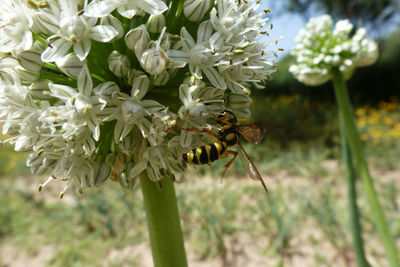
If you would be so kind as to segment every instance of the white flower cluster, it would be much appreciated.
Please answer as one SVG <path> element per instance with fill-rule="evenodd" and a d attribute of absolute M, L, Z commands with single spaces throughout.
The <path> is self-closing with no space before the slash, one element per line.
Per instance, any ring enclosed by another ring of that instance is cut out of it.
<path fill-rule="evenodd" d="M 201 129 L 216 127 L 209 123 L 223 110 L 230 109 L 239 117 L 249 116 L 250 86 L 262 87 L 274 69 L 275 50 L 266 51 L 265 48 L 276 41 L 265 38 L 268 34 L 266 27 L 269 21 L 256 11 L 260 4 L 258 0 L 239 1 L 235 0 L 186 0 L 182 1 L 160 0 L 64 0 L 0 0 L 0 115 L 3 119 L 3 133 L 12 136 L 7 141 L 15 145 L 15 150 L 30 153 L 28 164 L 35 174 L 49 173 L 50 177 L 41 187 L 53 179 L 60 178 L 67 181 L 65 189 L 73 182 L 82 188 L 100 185 L 109 178 L 117 180 L 125 187 L 131 187 L 139 175 L 145 170 L 152 181 L 158 181 L 164 176 L 184 171 L 186 167 L 181 155 L 204 141 L 198 133 L 184 131 L 175 133 L 167 130 L 176 125 Z"/>
<path fill-rule="evenodd" d="M 331 79 L 331 68 L 337 68 L 344 74 L 345 78 L 349 78 L 356 67 L 368 66 L 374 63 L 378 57 L 378 49 L 377 45 L 367 34 L 365 28 L 359 28 L 354 35 L 350 36 L 353 30 L 353 25 L 347 20 L 342 20 L 338 21 L 333 30 L 333 19 L 328 15 L 322 15 L 322 16 L 310 19 L 305 29 L 301 30 L 295 40 L 295 45 L 291 53 L 296 57 L 297 63 L 291 66 L 290 70 L 298 80 L 307 85 L 316 86 L 325 83 Z"/>

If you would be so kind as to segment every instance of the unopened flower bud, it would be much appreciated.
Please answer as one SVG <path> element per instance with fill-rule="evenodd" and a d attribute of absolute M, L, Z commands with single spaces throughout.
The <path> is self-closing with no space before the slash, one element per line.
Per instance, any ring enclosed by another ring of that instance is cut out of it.
<path fill-rule="evenodd" d="M 21 80 L 31 83 L 32 83 L 39 79 L 40 75 L 39 71 L 26 69 L 20 66 L 16 66 L 15 69 L 19 76 Z"/>
<path fill-rule="evenodd" d="M 168 61 L 167 56 L 163 49 L 159 47 L 153 47 L 144 51 L 140 59 L 140 63 L 143 69 L 147 72 L 152 75 L 158 75 L 165 71 L 167 67 L 167 63 Z"/>
<path fill-rule="evenodd" d="M 109 68 L 117 77 L 121 77 L 125 76 L 128 72 L 131 66 L 131 64 L 127 56 L 121 54 L 117 51 L 113 51 L 109 56 L 108 58 Z"/>
<path fill-rule="evenodd" d="M 150 37 L 145 25 L 141 25 L 129 31 L 125 36 L 125 43 L 128 48 L 133 51 L 135 51 L 136 57 L 140 58 L 142 51 L 147 47 L 150 40 Z"/>
<path fill-rule="evenodd" d="M 35 42 L 32 48 L 28 50 L 20 52 L 18 55 L 18 59 L 20 64 L 25 68 L 31 70 L 39 71 L 42 67 L 41 54 L 44 50 L 43 44 L 40 42 Z"/>
<path fill-rule="evenodd" d="M 168 83 L 169 79 L 170 79 L 170 75 L 168 71 L 165 71 L 160 74 L 155 76 L 155 78 L 153 84 L 157 86 L 162 86 Z"/>
<path fill-rule="evenodd" d="M 202 19 L 209 9 L 210 7 L 210 1 L 208 0 L 185 0 L 184 3 L 184 14 L 187 19 L 194 22 Z"/>
<path fill-rule="evenodd" d="M 151 15 L 148 20 L 147 23 L 147 27 L 149 32 L 154 33 L 160 33 L 165 26 L 166 25 L 166 21 L 164 15 L 162 14 L 158 14 L 160 15 Z"/>
<path fill-rule="evenodd" d="M 105 163 L 94 162 L 92 165 L 94 171 L 93 180 L 92 182 L 91 180 L 92 186 L 98 186 L 100 185 L 110 177 L 111 172 L 111 168 L 109 164 Z"/>

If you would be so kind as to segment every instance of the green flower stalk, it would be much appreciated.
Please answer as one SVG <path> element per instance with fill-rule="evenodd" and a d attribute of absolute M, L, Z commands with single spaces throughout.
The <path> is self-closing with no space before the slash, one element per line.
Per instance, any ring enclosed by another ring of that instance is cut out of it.
<path fill-rule="evenodd" d="M 12 137 L 5 141 L 14 144 L 17 151 L 29 153 L 28 165 L 35 174 L 48 175 L 48 179 L 40 185 L 40 190 L 58 177 L 65 185 L 60 197 L 72 186 L 78 187 L 80 191 L 104 185 L 110 180 L 118 181 L 123 188 L 132 188 L 140 178 L 148 220 L 155 266 L 184 266 L 186 261 L 172 181 L 187 169 L 182 154 L 206 142 L 201 134 L 187 131 L 173 132 L 167 130 L 175 126 L 218 131 L 219 127 L 211 122 L 224 110 L 230 110 L 240 117 L 250 117 L 250 87 L 263 85 L 274 70 L 275 50 L 267 47 L 275 42 L 262 37 L 268 34 L 268 19 L 258 12 L 260 1 L 210 0 L 68 0 L 18 0 L 14 1 L 1 1 L 0 23 L 0 115 L 3 119 L 3 133 Z M 176 243 L 171 250 L 161 250 L 165 246 L 175 235 Z M 159 233 L 170 230 L 173 236 Z M 153 189 L 159 184 L 164 185 L 160 190 Z"/>
<path fill-rule="evenodd" d="M 296 59 L 297 63 L 289 68 L 297 79 L 307 85 L 316 86 L 332 80 L 334 87 L 339 110 L 343 158 L 346 164 L 346 175 L 348 179 L 348 185 L 350 214 L 355 250 L 357 254 L 357 261 L 359 266 L 368 266 L 364 251 L 363 244 L 361 224 L 359 220 L 359 210 L 357 206 L 356 182 L 353 167 L 360 179 L 385 249 L 388 260 L 391 266 L 400 266 L 394 241 L 391 235 L 381 206 L 378 199 L 368 167 L 367 162 L 362 151 L 362 144 L 354 121 L 353 112 L 346 87 L 345 80 L 350 78 L 355 68 L 372 64 L 378 59 L 378 49 L 376 44 L 367 34 L 364 28 L 358 29 L 353 36 L 349 36 L 353 29 L 353 25 L 347 20 L 338 21 L 333 29 L 333 22 L 331 16 L 324 15 L 311 20 L 296 38 L 296 44 L 292 52 Z"/>

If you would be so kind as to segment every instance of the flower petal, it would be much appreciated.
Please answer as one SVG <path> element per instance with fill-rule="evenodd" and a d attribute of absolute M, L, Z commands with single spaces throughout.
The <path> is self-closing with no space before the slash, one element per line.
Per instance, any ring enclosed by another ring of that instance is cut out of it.
<path fill-rule="evenodd" d="M 86 96 L 90 96 L 93 87 L 93 83 L 87 65 L 84 65 L 81 72 L 78 77 L 78 89 L 80 93 L 86 95 Z"/>
<path fill-rule="evenodd" d="M 125 7 L 123 6 L 119 6 L 117 10 L 119 14 L 126 18 L 131 19 L 137 14 L 137 10 L 135 9 L 128 9 Z"/>
<path fill-rule="evenodd" d="M 41 57 L 42 61 L 47 62 L 53 62 L 60 58 L 65 56 L 72 45 L 71 43 L 63 39 L 57 39 L 56 41 L 52 42 L 50 46 L 42 53 Z"/>
<path fill-rule="evenodd" d="M 164 106 L 157 102 L 153 100 L 142 100 L 142 104 L 143 108 L 145 108 L 148 113 L 153 113 L 159 111 L 164 108 Z"/>
<path fill-rule="evenodd" d="M 65 102 L 67 102 L 72 96 L 76 95 L 76 91 L 72 88 L 68 86 L 57 84 L 55 84 L 49 83 L 49 87 L 51 94 L 51 95 L 64 101 Z"/>
<path fill-rule="evenodd" d="M 169 64 L 172 65 L 177 68 L 182 68 L 186 65 L 187 57 L 186 53 L 182 51 L 178 50 L 174 50 L 172 49 L 167 51 L 167 55 L 169 60 L 170 60 Z"/>
<path fill-rule="evenodd" d="M 208 68 L 206 68 L 202 69 L 202 70 L 209 80 L 212 85 L 218 88 L 224 89 L 228 88 L 227 87 L 222 76 L 212 67 Z"/>
<path fill-rule="evenodd" d="M 182 102 L 185 105 L 183 106 L 188 106 L 193 100 L 191 93 L 191 91 L 188 85 L 186 84 L 182 84 L 179 89 L 179 97 Z"/>
<path fill-rule="evenodd" d="M 137 1 L 137 6 L 141 9 L 152 15 L 157 15 L 162 13 L 168 9 L 168 8 L 164 2 L 160 0 L 140 0 L 142 1 Z"/>
<path fill-rule="evenodd" d="M 93 132 L 93 139 L 96 141 L 98 141 L 100 137 L 100 126 L 97 118 L 95 114 L 92 114 L 90 120 L 88 124 L 89 129 Z"/>
<path fill-rule="evenodd" d="M 106 181 L 109 176 L 110 176 L 112 168 L 111 170 L 111 168 L 108 164 L 104 163 L 103 164 L 96 162 L 93 164 L 94 174 L 94 186 L 97 186 L 101 184 L 105 181 Z"/>
<path fill-rule="evenodd" d="M 130 177 L 134 178 L 135 177 L 139 176 L 146 168 L 147 166 L 147 162 L 145 161 L 141 161 L 139 162 L 131 169 L 130 173 Z"/>
<path fill-rule="evenodd" d="M 56 62 L 57 67 L 70 77 L 75 78 L 77 78 L 81 72 L 84 63 L 73 53 L 70 53 L 64 57 L 57 59 Z"/>
<path fill-rule="evenodd" d="M 209 41 L 212 35 L 213 29 L 212 23 L 208 20 L 206 21 L 202 22 L 199 26 L 197 33 L 197 43 L 199 43 L 205 41 Z"/>
<path fill-rule="evenodd" d="M 130 133 L 133 128 L 134 124 L 125 124 L 122 132 L 120 136 L 120 142 Z"/>
<path fill-rule="evenodd" d="M 150 83 L 150 82 L 147 76 L 143 73 L 142 72 L 143 75 L 138 76 L 133 79 L 133 82 L 131 90 L 131 96 L 137 98 L 135 99 L 140 100 L 144 97 L 148 90 Z"/>
<path fill-rule="evenodd" d="M 118 4 L 111 0 L 103 0 L 105 1 L 95 2 L 94 2 L 86 7 L 85 11 L 85 15 L 91 17 L 103 17 L 108 15 L 116 8 Z"/>
<path fill-rule="evenodd" d="M 185 27 L 182 27 L 181 32 L 181 39 L 184 50 L 189 50 L 193 48 L 196 44 L 193 38 L 190 34 L 186 29 Z"/>
<path fill-rule="evenodd" d="M 109 42 L 113 40 L 119 33 L 113 26 L 107 25 L 98 25 L 91 29 L 90 35 L 90 39 L 101 42 Z"/>
<path fill-rule="evenodd" d="M 114 139 L 115 143 L 117 143 L 118 144 L 122 138 L 121 137 L 124 127 L 124 123 L 123 120 L 117 120 L 116 124 L 114 128 Z"/>
<path fill-rule="evenodd" d="M 192 143 L 192 137 L 193 133 L 191 132 L 186 131 L 182 131 L 180 137 L 180 143 L 182 147 L 190 147 Z"/>
<path fill-rule="evenodd" d="M 89 53 L 91 47 L 91 43 L 90 39 L 84 39 L 79 42 L 74 44 L 73 48 L 76 55 L 81 61 L 85 60 L 87 56 Z"/>
<path fill-rule="evenodd" d="M 118 19 L 111 15 L 109 15 L 101 19 L 101 25 L 106 26 L 112 26 L 116 31 L 117 29 L 118 33 L 117 37 L 118 39 L 123 37 L 124 33 L 124 29 L 121 22 Z"/>

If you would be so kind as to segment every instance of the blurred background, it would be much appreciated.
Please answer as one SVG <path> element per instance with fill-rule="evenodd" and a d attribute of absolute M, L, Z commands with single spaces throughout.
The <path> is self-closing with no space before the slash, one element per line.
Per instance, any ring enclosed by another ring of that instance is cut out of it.
<path fill-rule="evenodd" d="M 310 18 L 325 13 L 331 14 L 336 19 L 348 18 L 356 25 L 365 26 L 373 38 L 379 43 L 380 57 L 375 65 L 357 70 L 347 85 L 355 108 L 354 112 L 376 187 L 387 217 L 390 229 L 400 247 L 400 127 L 400 8 L 398 0 L 343 0 L 338 1 L 320 0 L 297 0 L 263 1 L 262 9 L 271 8 L 271 20 L 274 25 L 273 36 L 285 35 L 278 46 L 285 48 L 285 52 L 279 54 L 278 70 L 264 90 L 253 89 L 253 120 L 263 124 L 266 130 L 266 138 L 259 145 L 245 145 L 246 150 L 262 174 L 271 192 L 266 198 L 261 186 L 247 178 L 238 159 L 222 181 L 220 177 L 225 162 L 217 162 L 210 167 L 192 168 L 183 178 L 184 182 L 176 185 L 187 252 L 191 266 L 322 266 L 356 266 L 348 217 L 347 190 L 342 168 L 338 162 L 340 150 L 337 115 L 333 89 L 330 83 L 317 87 L 306 87 L 295 80 L 288 70 L 293 61 L 290 52 L 294 37 Z M 44 192 L 38 193 L 38 184 L 47 178 L 31 176 L 25 165 L 26 156 L 14 152 L 10 146 L 4 145 L 0 151 L 0 266 L 152 266 L 145 218 L 139 186 L 130 192 L 122 191 L 118 184 L 111 182 L 100 190 L 92 190 L 82 195 L 71 191 L 60 201 L 58 195 L 62 185 L 54 181 Z M 367 256 L 372 266 L 388 266 L 369 210 L 360 186 L 360 202 Z"/>

